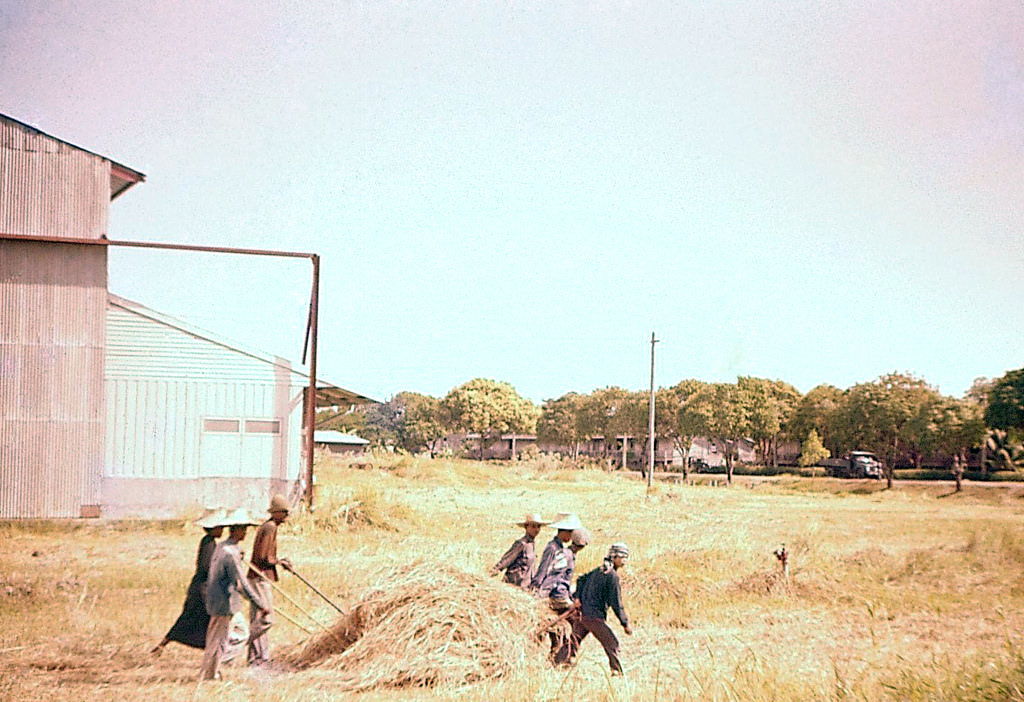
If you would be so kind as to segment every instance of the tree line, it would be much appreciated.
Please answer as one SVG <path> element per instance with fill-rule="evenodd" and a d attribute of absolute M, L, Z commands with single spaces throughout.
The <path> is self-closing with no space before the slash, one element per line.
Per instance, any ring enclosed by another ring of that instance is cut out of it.
<path fill-rule="evenodd" d="M 723 447 L 727 476 L 731 479 L 739 441 L 753 441 L 760 461 L 777 466 L 781 442 L 799 442 L 802 464 L 858 450 L 872 451 L 885 461 L 890 482 L 895 465 L 921 466 L 926 460 L 962 470 L 970 461 L 979 460 L 982 471 L 1024 469 L 1024 367 L 996 379 L 977 379 L 963 398 L 945 397 L 923 379 L 904 373 L 893 373 L 844 389 L 822 384 L 803 394 L 784 381 L 744 376 L 729 384 L 688 379 L 655 392 L 655 437 L 685 454 L 694 438 L 704 437 Z M 598 437 L 631 437 L 636 446 L 647 446 L 649 392 L 607 387 L 584 394 L 573 392 L 545 401 L 540 407 L 519 395 L 510 383 L 479 378 L 460 385 L 441 398 L 403 391 L 383 403 L 340 414 L 327 412 L 318 414 L 318 428 L 335 428 L 361 435 L 376 445 L 395 447 L 412 452 L 436 451 L 445 437 L 457 432 L 476 435 L 478 448 L 504 434 L 536 434 L 539 444 L 560 446 L 575 460 L 582 446 Z"/>

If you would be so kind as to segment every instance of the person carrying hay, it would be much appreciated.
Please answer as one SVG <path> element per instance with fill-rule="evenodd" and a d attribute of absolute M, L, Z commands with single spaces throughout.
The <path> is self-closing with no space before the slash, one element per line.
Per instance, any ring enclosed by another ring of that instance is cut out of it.
<path fill-rule="evenodd" d="M 611 606 L 627 635 L 632 635 L 632 630 L 622 603 L 621 587 L 618 572 L 625 564 L 629 556 L 628 546 L 622 542 L 612 544 L 602 565 L 582 576 L 577 580 L 576 599 L 580 608 L 580 616 L 573 624 L 573 630 L 568 642 L 561 647 L 555 657 L 555 664 L 565 665 L 574 659 L 581 641 L 592 632 L 602 645 L 608 658 L 613 675 L 622 675 L 622 667 L 618 656 L 619 642 L 606 622 L 607 609 Z"/>
<path fill-rule="evenodd" d="M 573 530 L 584 527 L 575 513 L 561 513 L 556 520 L 549 525 L 557 530 L 555 537 L 547 544 L 543 552 L 535 574 L 531 580 L 529 589 L 539 597 L 548 597 L 554 581 L 548 580 L 551 572 L 565 569 L 569 560 L 573 555 L 568 546 L 571 541 Z"/>
<path fill-rule="evenodd" d="M 286 497 L 277 493 L 271 500 L 268 510 L 270 517 L 259 527 L 254 538 L 251 562 L 256 570 L 249 569 L 247 576 L 253 589 L 257 591 L 265 608 L 261 608 L 253 604 L 250 613 L 250 635 L 247 659 L 249 665 L 261 665 L 269 661 L 270 649 L 268 630 L 273 624 L 273 594 L 270 582 L 278 582 L 277 565 L 287 570 L 291 570 L 291 562 L 286 558 L 277 558 L 277 527 L 287 520 L 291 506 Z"/>
<path fill-rule="evenodd" d="M 583 527 L 572 530 L 564 567 L 552 568 L 538 592 L 547 592 L 549 609 L 557 615 L 556 623 L 548 631 L 551 643 L 550 656 L 554 657 L 561 646 L 565 644 L 570 634 L 574 615 L 567 613 L 575 607 L 571 591 L 572 580 L 575 572 L 575 555 L 589 544 L 590 533 Z"/>
<path fill-rule="evenodd" d="M 206 531 L 198 546 L 195 571 L 189 584 L 182 612 L 163 638 L 150 652 L 158 657 L 169 642 L 174 641 L 190 647 L 201 649 L 205 647 L 206 635 L 209 619 L 204 600 L 204 596 L 211 560 L 217 544 L 215 540 L 222 536 L 224 526 L 221 522 L 225 515 L 224 509 L 210 511 L 195 523 Z"/>
<path fill-rule="evenodd" d="M 533 577 L 536 565 L 535 538 L 539 534 L 541 527 L 548 524 L 538 513 L 527 513 L 523 521 L 517 524 L 525 530 L 525 535 L 516 540 L 488 573 L 493 576 L 502 570 L 505 570 L 504 581 L 524 589 L 528 587 Z"/>
<path fill-rule="evenodd" d="M 264 604 L 245 576 L 240 546 L 246 535 L 247 527 L 257 525 L 244 509 L 236 509 L 224 517 L 221 524 L 229 528 L 229 537 L 217 545 L 211 560 L 205 595 L 206 608 L 210 618 L 206 634 L 205 649 L 198 680 L 212 680 L 218 678 L 218 670 L 226 652 L 233 615 L 240 611 L 242 595 L 251 601 L 258 610 L 265 611 Z"/>

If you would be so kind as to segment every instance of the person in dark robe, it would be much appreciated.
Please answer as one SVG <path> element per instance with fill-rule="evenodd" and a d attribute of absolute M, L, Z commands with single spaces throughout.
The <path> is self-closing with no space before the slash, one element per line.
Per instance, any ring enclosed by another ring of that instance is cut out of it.
<path fill-rule="evenodd" d="M 201 649 L 205 648 L 206 634 L 210 617 L 207 611 L 204 599 L 209 570 L 217 539 L 222 535 L 224 527 L 222 520 L 224 516 L 224 510 L 215 510 L 195 523 L 204 528 L 205 534 L 200 542 L 197 554 L 195 572 L 189 585 L 181 614 L 160 642 L 150 652 L 158 657 L 169 642 L 174 641 L 190 647 Z"/>

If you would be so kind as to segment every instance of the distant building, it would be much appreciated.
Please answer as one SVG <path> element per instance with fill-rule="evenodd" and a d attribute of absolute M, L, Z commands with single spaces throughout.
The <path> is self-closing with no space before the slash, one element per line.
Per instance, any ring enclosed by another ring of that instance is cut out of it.
<path fill-rule="evenodd" d="M 364 453 L 370 441 L 357 436 L 333 430 L 319 430 L 314 432 L 314 443 L 317 448 L 335 454 L 360 455 Z"/>

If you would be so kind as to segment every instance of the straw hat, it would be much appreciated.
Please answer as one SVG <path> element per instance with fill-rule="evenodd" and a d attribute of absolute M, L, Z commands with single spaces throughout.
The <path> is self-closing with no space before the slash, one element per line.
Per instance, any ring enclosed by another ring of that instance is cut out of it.
<path fill-rule="evenodd" d="M 194 523 L 200 527 L 206 529 L 210 529 L 225 525 L 222 521 L 226 513 L 225 509 L 218 508 L 216 509 L 208 509 L 202 518 L 201 518 Z"/>
<path fill-rule="evenodd" d="M 575 513 L 559 513 L 555 520 L 548 525 L 558 530 L 571 530 L 582 528 L 583 525 Z"/>
<path fill-rule="evenodd" d="M 543 519 L 539 513 L 533 512 L 527 512 L 523 520 L 517 523 L 518 526 L 523 527 L 527 526 L 529 524 L 536 524 L 542 526 L 546 526 L 549 522 Z"/>
<path fill-rule="evenodd" d="M 254 519 L 245 508 L 238 508 L 225 514 L 219 525 L 230 527 L 235 526 L 257 526 L 261 523 Z"/>
<path fill-rule="evenodd" d="M 270 512 L 280 511 L 289 512 L 291 511 L 291 505 L 285 496 L 281 494 L 275 494 L 272 498 L 269 507 L 267 511 Z"/>

